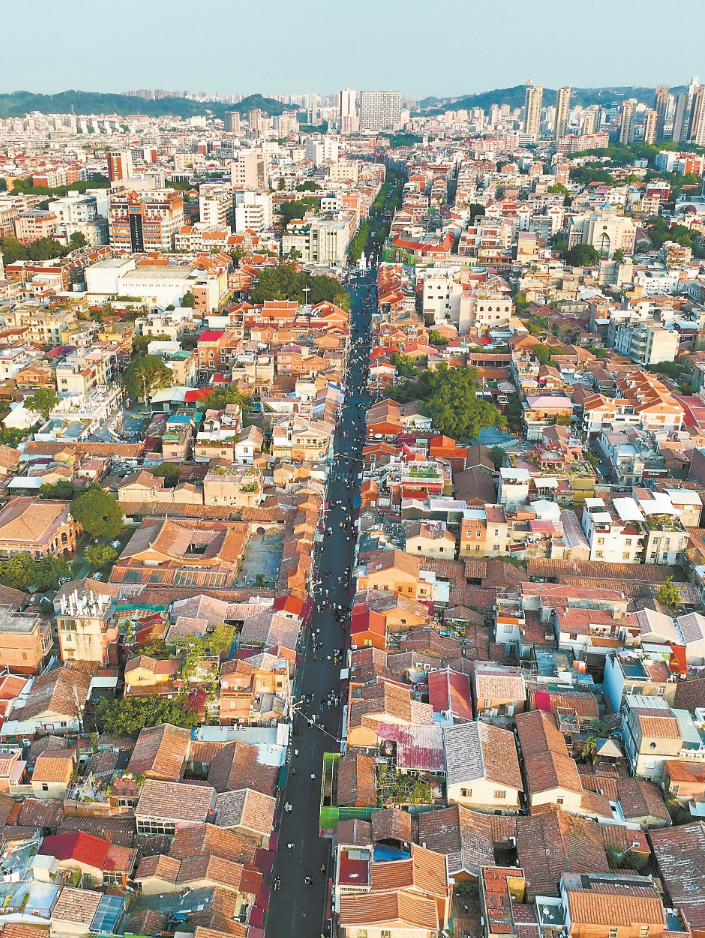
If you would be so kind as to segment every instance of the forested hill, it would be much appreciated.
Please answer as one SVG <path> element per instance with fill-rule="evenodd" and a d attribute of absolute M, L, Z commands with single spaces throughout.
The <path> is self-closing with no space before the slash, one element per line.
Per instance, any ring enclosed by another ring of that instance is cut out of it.
<path fill-rule="evenodd" d="M 457 97 L 433 100 L 429 107 L 424 109 L 426 113 L 436 113 L 451 109 L 468 109 L 479 107 L 486 111 L 494 104 L 509 104 L 512 109 L 524 106 L 526 85 L 512 87 Z M 655 89 L 646 87 L 624 86 L 622 87 L 587 88 L 572 88 L 571 104 L 586 106 L 597 104 L 604 106 L 621 103 L 624 99 L 633 98 L 653 107 Z M 556 89 L 544 88 L 543 99 L 543 106 L 551 106 L 556 104 Z M 680 87 L 671 89 L 672 94 L 684 89 Z"/>
<path fill-rule="evenodd" d="M 73 113 L 86 115 L 115 114 L 122 116 L 140 114 L 158 117 L 169 115 L 185 118 L 207 114 L 222 118 L 225 112 L 234 110 L 243 113 L 256 108 L 270 115 L 279 115 L 288 107 L 273 99 L 257 94 L 251 95 L 234 105 L 217 102 L 199 102 L 184 98 L 167 97 L 156 100 L 149 100 L 132 96 L 70 90 L 53 95 L 44 95 L 21 91 L 8 94 L 0 94 L 0 117 L 21 116 L 33 111 L 45 113 Z"/>

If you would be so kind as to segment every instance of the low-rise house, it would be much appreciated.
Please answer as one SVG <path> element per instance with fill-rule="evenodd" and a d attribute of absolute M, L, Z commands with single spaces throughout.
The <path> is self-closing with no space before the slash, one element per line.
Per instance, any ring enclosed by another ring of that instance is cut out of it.
<path fill-rule="evenodd" d="M 137 855 L 136 850 L 113 844 L 108 840 L 81 831 L 66 833 L 45 837 L 38 851 L 38 856 L 51 857 L 57 860 L 60 869 L 80 871 L 82 886 L 97 887 L 113 884 L 125 888 L 132 875 Z"/>
<path fill-rule="evenodd" d="M 676 676 L 669 667 L 672 652 L 670 646 L 665 645 L 661 647 L 649 644 L 637 649 L 612 653 L 606 656 L 603 689 L 604 694 L 610 701 L 615 712 L 619 712 L 627 695 L 655 696 L 663 698 L 667 705 L 673 705 L 677 689 Z M 646 618 L 645 613 L 651 613 L 650 618 L 652 622 L 662 615 L 649 610 L 640 610 L 636 615 L 636 619 L 644 622 Z"/>
<path fill-rule="evenodd" d="M 530 480 L 530 475 L 527 469 L 503 468 L 499 469 L 500 479 L 498 497 L 500 504 L 507 510 L 515 509 L 519 504 L 525 504 L 528 500 Z"/>
<path fill-rule="evenodd" d="M 461 522 L 461 533 L 459 547 L 459 556 L 461 560 L 467 557 L 473 559 L 506 555 L 508 551 L 507 543 L 508 535 L 508 523 L 505 511 L 501 506 L 486 505 L 482 508 L 467 508 Z"/>
<path fill-rule="evenodd" d="M 646 537 L 646 531 L 643 523 L 644 517 L 633 498 L 615 498 L 611 506 L 607 506 L 604 500 L 599 498 L 587 498 L 583 512 L 582 526 L 590 547 L 590 561 L 636 564 L 640 562 Z"/>
<path fill-rule="evenodd" d="M 661 897 L 650 877 L 644 877 L 629 873 L 589 873 L 565 873 L 561 878 L 561 895 L 565 912 L 565 923 L 570 938 L 660 938 L 667 928 L 665 911 Z"/>
<path fill-rule="evenodd" d="M 286 716 L 291 688 L 289 674 L 289 665 L 287 661 L 274 655 L 265 653 L 248 658 L 226 662 L 221 666 L 219 703 L 220 709 L 220 720 L 222 725 L 266 725 Z"/>
<path fill-rule="evenodd" d="M 260 505 L 264 497 L 261 472 L 254 468 L 245 468 L 241 469 L 218 466 L 212 466 L 204 479 L 203 497 L 205 505 L 227 505 L 238 508 L 255 508 Z"/>
<path fill-rule="evenodd" d="M 695 823 L 653 830 L 649 834 L 657 871 L 668 897 L 671 907 L 678 908 L 693 935 L 701 937 L 705 931 L 705 907 L 701 898 L 705 893 L 705 822 L 699 821 Z"/>
<path fill-rule="evenodd" d="M 469 722 L 445 728 L 443 732 L 445 749 L 447 794 L 448 799 L 480 811 L 511 813 L 519 810 L 519 794 L 523 789 L 513 732 L 481 722 Z"/>
<path fill-rule="evenodd" d="M 363 748 L 376 748 L 378 737 L 377 730 L 380 723 L 406 726 L 434 724 L 432 706 L 412 699 L 411 688 L 385 680 L 374 684 L 362 686 L 351 685 L 348 712 L 348 745 Z"/>
<path fill-rule="evenodd" d="M 675 760 L 666 762 L 663 775 L 663 783 L 665 791 L 673 798 L 682 803 L 693 802 L 705 802 L 705 764 Z"/>
<path fill-rule="evenodd" d="M 581 813 L 583 789 L 575 761 L 569 756 L 564 736 L 559 730 L 555 715 L 538 710 L 516 715 L 516 724 L 519 742 L 523 760 L 528 804 L 532 808 L 539 805 L 554 804 L 573 814 Z"/>
<path fill-rule="evenodd" d="M 126 771 L 154 779 L 177 782 L 183 777 L 190 750 L 190 730 L 169 724 L 163 724 L 158 726 L 141 729 Z"/>
<path fill-rule="evenodd" d="M 69 512 L 69 502 L 57 501 L 32 497 L 17 496 L 9 501 L 0 513 L 0 560 L 24 552 L 30 553 L 33 559 L 39 560 L 48 555 L 63 557 L 68 559 L 75 553 L 77 540 L 81 528 Z"/>
<path fill-rule="evenodd" d="M 430 558 L 453 559 L 455 555 L 456 539 L 446 527 L 444 522 L 411 521 L 405 524 L 406 539 L 404 548 L 407 553 Z"/>
<path fill-rule="evenodd" d="M 671 824 L 671 819 L 658 786 L 647 780 L 636 778 L 620 778 L 617 783 L 618 799 L 622 815 L 628 823 L 637 824 L 644 829 L 660 828 Z M 666 769 L 675 763 L 667 762 Z"/>
<path fill-rule="evenodd" d="M 109 585 L 99 585 L 105 592 L 93 593 L 91 589 L 85 590 L 85 582 L 83 589 L 79 589 L 80 584 L 67 596 L 62 595 L 60 602 L 60 611 L 56 619 L 62 661 L 73 660 L 92 662 L 103 666 L 108 664 L 110 646 L 117 642 L 119 634 L 119 626 L 114 614 L 114 597 L 117 591 Z"/>
<path fill-rule="evenodd" d="M 26 691 L 15 701 L 10 719 L 5 721 L 0 730 L 0 736 L 7 738 L 31 736 L 38 732 L 66 735 L 78 732 L 81 725 L 81 716 L 87 700 L 91 683 L 90 675 L 62 667 L 44 673 L 34 678 L 30 692 Z"/>
<path fill-rule="evenodd" d="M 134 812 L 138 834 L 166 834 L 172 837 L 177 829 L 188 828 L 201 824 L 212 818 L 216 792 L 212 787 L 185 783 L 177 783 L 146 779 Z"/>
<path fill-rule="evenodd" d="M 523 676 L 518 669 L 500 666 L 492 662 L 476 662 L 473 674 L 473 692 L 477 717 L 513 716 L 523 711 L 526 699 L 526 688 Z"/>
<path fill-rule="evenodd" d="M 359 648 L 371 646 L 382 649 L 386 648 L 386 621 L 384 616 L 375 610 L 364 607 L 357 608 L 353 607 L 351 618 L 351 643 L 353 648 Z"/>
<path fill-rule="evenodd" d="M 26 594 L 11 589 L 7 595 L 13 599 L 13 603 L 0 605 L 0 666 L 10 668 L 14 672 L 25 674 L 33 674 L 41 671 L 48 662 L 53 644 L 51 625 L 49 621 L 36 615 L 20 615 L 17 611 L 20 603 L 26 601 Z"/>
<path fill-rule="evenodd" d="M 528 816 L 515 818 L 515 831 L 509 832 L 516 837 L 517 862 L 525 874 L 527 899 L 532 899 L 538 896 L 560 896 L 559 886 L 561 876 L 567 871 L 578 873 L 599 872 L 610 872 L 603 837 L 603 825 L 587 818 L 569 814 L 554 805 L 547 805 Z"/>
<path fill-rule="evenodd" d="M 355 749 L 350 749 L 337 761 L 337 807 L 377 807 L 376 772 L 375 758 Z"/>
<path fill-rule="evenodd" d="M 32 775 L 31 784 L 34 797 L 41 799 L 56 798 L 64 798 L 76 766 L 76 756 L 73 750 L 48 750 L 37 757 Z"/>
<path fill-rule="evenodd" d="M 216 796 L 214 809 L 215 815 L 214 823 L 219 827 L 233 831 L 253 840 L 260 846 L 267 850 L 275 823 L 276 801 L 274 797 L 248 788 L 220 793 Z"/>
<path fill-rule="evenodd" d="M 165 692 L 172 690 L 174 681 L 180 672 L 180 663 L 178 659 L 155 659 L 145 655 L 141 655 L 129 660 L 125 666 L 125 694 L 129 696 L 130 694 L 159 693 L 160 687 Z"/>
<path fill-rule="evenodd" d="M 422 560 L 398 550 L 375 550 L 364 556 L 365 562 L 358 567 L 357 590 L 369 589 L 405 595 L 414 599 L 432 600 L 432 586 L 421 579 Z"/>
<path fill-rule="evenodd" d="M 665 762 L 678 757 L 683 743 L 682 731 L 677 716 L 661 697 L 646 697 L 638 695 L 630 695 L 625 697 L 622 713 L 623 735 L 632 770 L 635 775 L 658 781 L 662 778 Z"/>
<path fill-rule="evenodd" d="M 457 723 L 471 721 L 473 717 L 472 701 L 469 677 L 464 673 L 447 668 L 428 671 L 428 685 L 429 701 L 439 721 L 444 723 L 451 722 Z"/>
<path fill-rule="evenodd" d="M 509 868 L 488 866 L 481 869 L 479 880 L 479 887 L 485 938 L 499 938 L 499 936 L 515 936 L 519 934 L 519 915 L 515 913 L 515 903 L 523 903 L 526 883 L 522 870 L 515 867 Z"/>

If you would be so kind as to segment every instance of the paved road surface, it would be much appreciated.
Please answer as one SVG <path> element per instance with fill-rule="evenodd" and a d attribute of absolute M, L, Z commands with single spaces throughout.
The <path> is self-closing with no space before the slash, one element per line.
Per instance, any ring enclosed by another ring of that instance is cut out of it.
<path fill-rule="evenodd" d="M 314 661 L 311 638 L 306 634 L 299 694 L 314 698 L 296 718 L 292 750 L 298 749 L 298 757 L 292 755 L 291 766 L 283 802 L 292 804 L 292 813 L 282 812 L 274 876 L 280 878 L 281 888 L 273 890 L 266 925 L 266 938 L 318 938 L 329 933 L 329 923 L 326 919 L 326 886 L 331 870 L 330 841 L 319 837 L 319 809 L 323 753 L 339 750 L 341 708 L 320 703 L 332 691 L 339 692 L 341 664 L 334 664 L 333 651 L 345 647 L 346 635 L 330 609 L 326 607 L 314 612 L 311 631 L 322 643 Z M 322 590 L 329 590 L 327 599 L 347 607 L 350 600 L 350 579 L 345 577 L 346 567 L 352 568 L 354 534 L 344 526 L 351 522 L 353 496 L 359 494 L 360 455 L 364 439 L 364 416 L 369 355 L 371 304 L 375 295 L 375 271 L 364 277 L 358 276 L 351 286 L 351 333 L 347 389 L 336 441 L 337 457 L 331 471 L 328 493 L 329 509 L 326 523 L 331 529 L 331 535 L 326 535 L 317 565 Z M 307 720 L 314 712 L 322 727 L 310 728 Z M 314 878 L 313 887 L 305 884 L 306 876 Z M 342 499 L 348 510 L 333 504 Z"/>

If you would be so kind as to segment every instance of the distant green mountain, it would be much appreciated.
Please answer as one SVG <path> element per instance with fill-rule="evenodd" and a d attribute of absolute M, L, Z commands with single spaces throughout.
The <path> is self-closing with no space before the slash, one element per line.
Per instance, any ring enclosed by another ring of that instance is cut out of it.
<path fill-rule="evenodd" d="M 524 106 L 526 85 L 519 85 L 514 87 L 483 92 L 478 94 L 442 99 L 425 110 L 426 113 L 440 113 L 446 110 L 468 109 L 478 107 L 486 111 L 493 105 L 509 104 L 512 109 Z M 628 98 L 633 98 L 650 106 L 653 105 L 655 89 L 637 86 L 625 86 L 621 87 L 587 88 L 572 88 L 571 104 L 586 106 L 597 104 L 608 106 L 613 103 L 619 103 Z M 543 97 L 543 106 L 556 105 L 556 89 L 544 88 Z M 678 87 L 670 90 L 676 92 L 684 89 Z"/>
<path fill-rule="evenodd" d="M 20 91 L 9 94 L 0 94 L 0 117 L 22 116 L 32 111 L 48 113 L 105 114 L 117 114 L 121 116 L 140 114 L 158 117 L 170 115 L 185 118 L 207 114 L 222 118 L 225 112 L 233 110 L 243 113 L 256 108 L 270 115 L 279 115 L 287 108 L 279 102 L 258 94 L 248 96 L 236 105 L 225 104 L 221 102 L 199 102 L 183 98 L 164 98 L 156 100 L 148 100 L 127 95 L 107 94 L 70 90 L 54 95 L 43 95 Z"/>

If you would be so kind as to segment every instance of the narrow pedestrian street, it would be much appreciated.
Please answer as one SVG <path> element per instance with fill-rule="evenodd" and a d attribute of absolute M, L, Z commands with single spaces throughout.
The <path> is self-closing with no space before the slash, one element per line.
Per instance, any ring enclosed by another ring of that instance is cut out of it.
<path fill-rule="evenodd" d="M 354 542 L 354 498 L 359 494 L 365 411 L 367 406 L 366 387 L 369 364 L 371 312 L 375 301 L 375 269 L 367 274 L 353 274 L 349 288 L 351 300 L 350 334 L 345 397 L 335 443 L 335 457 L 329 475 L 326 531 L 317 562 L 316 577 L 320 581 L 309 635 L 304 635 L 290 768 L 283 798 L 274 876 L 278 888 L 273 888 L 266 926 L 266 938 L 315 938 L 328 933 L 327 882 L 332 872 L 331 841 L 319 838 L 319 812 L 323 758 L 325 751 L 338 751 L 342 719 L 341 672 L 346 660 L 335 660 L 336 652 L 347 650 Z M 337 695 L 329 707 L 329 694 Z M 284 805 L 291 805 L 291 811 L 284 811 Z"/>

